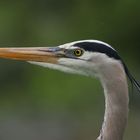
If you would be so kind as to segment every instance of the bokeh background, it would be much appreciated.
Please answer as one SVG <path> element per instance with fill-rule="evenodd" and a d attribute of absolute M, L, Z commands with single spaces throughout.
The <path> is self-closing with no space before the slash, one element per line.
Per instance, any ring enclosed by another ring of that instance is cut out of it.
<path fill-rule="evenodd" d="M 103 119 L 104 109 L 104 98 L 102 88 L 98 80 L 86 77 L 68 74 L 32 65 L 25 62 L 21 62 L 9 60 L 0 59 L 0 140 L 82 140 L 94 140 L 98 136 L 100 127 Z M 88 39 L 96 39 L 104 41 L 116 48 L 128 66 L 130 70 L 139 82 L 140 80 L 140 1 L 136 0 L 109 0 L 105 1 L 101 0 L 73 0 L 69 1 L 63 0 L 14 0 L 10 1 L 6 0 L 0 0 L 0 47 L 5 47 L 54 46 L 77 40 Z M 135 88 L 132 94 L 131 85 L 130 86 L 130 112 L 128 124 L 125 135 L 124 140 L 140 140 L 140 95 Z"/>

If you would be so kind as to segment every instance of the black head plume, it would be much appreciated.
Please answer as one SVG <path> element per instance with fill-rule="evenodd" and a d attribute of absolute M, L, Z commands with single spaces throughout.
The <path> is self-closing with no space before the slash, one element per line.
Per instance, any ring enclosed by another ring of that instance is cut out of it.
<path fill-rule="evenodd" d="M 126 73 L 131 83 L 131 84 L 135 86 L 140 93 L 140 86 L 139 82 L 135 79 L 128 69 L 126 65 L 125 66 L 124 62 L 122 62 Z"/>

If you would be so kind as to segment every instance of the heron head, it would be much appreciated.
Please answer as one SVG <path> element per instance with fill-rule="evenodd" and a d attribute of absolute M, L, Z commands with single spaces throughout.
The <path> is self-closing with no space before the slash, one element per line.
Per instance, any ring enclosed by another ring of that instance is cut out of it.
<path fill-rule="evenodd" d="M 101 73 L 103 69 L 102 69 L 104 66 L 104 69 L 114 63 L 119 61 L 120 63 L 120 58 L 115 50 L 109 45 L 103 42 L 95 40 L 84 40 L 80 41 L 77 41 L 69 43 L 64 44 L 59 46 L 55 48 L 50 48 L 52 49 L 52 53 L 55 53 L 57 57 L 57 59 L 56 63 L 50 63 L 30 62 L 32 63 L 60 70 L 66 72 L 80 74 L 90 76 L 97 76 Z"/>
<path fill-rule="evenodd" d="M 23 60 L 27 61 L 31 63 L 46 67 L 53 69 L 55 69 L 70 73 L 73 73 L 85 75 L 97 75 L 103 70 L 103 66 L 104 68 L 113 63 L 119 60 L 120 60 L 120 58 L 115 50 L 109 45 L 103 42 L 95 40 L 84 40 L 80 41 L 77 41 L 60 45 L 56 47 L 45 47 L 25 48 L 1 48 L 0 51 L 0 57 L 8 58 L 12 59 Z"/>
<path fill-rule="evenodd" d="M 106 43 L 102 42 L 103 41 L 91 40 L 83 40 L 81 41 L 77 41 L 60 45 L 56 47 L 32 47 L 26 48 L 28 47 L 22 48 L 0 48 L 0 58 L 4 58 L 20 60 L 26 61 L 34 64 L 46 67 L 53 69 L 60 70 L 64 72 L 70 73 L 74 73 L 89 76 L 95 76 L 99 77 L 104 74 L 106 77 L 107 72 L 111 80 L 111 74 L 113 75 L 112 76 L 120 72 L 116 71 L 119 68 L 126 73 L 132 84 L 134 84 L 138 89 L 140 92 L 140 85 L 131 74 L 125 64 L 116 51 L 116 50 Z"/>

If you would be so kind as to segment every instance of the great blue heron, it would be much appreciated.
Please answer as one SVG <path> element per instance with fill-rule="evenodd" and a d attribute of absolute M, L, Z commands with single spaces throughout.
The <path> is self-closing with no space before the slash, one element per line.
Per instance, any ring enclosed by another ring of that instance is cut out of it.
<path fill-rule="evenodd" d="M 126 76 L 127 75 L 133 85 L 140 91 L 140 85 L 133 77 L 128 70 L 128 69 L 116 50 L 106 43 L 100 41 L 94 40 L 83 40 L 81 41 L 77 41 L 69 43 L 55 47 L 39 47 L 33 48 L 35 47 L 29 48 L 0 48 L 0 58 L 7 58 L 27 61 L 31 63 L 50 68 L 59 70 L 70 73 L 74 73 L 94 77 L 92 76 L 96 76 L 100 80 L 104 90 L 105 100 L 105 112 L 103 124 L 101 129 L 100 134 L 97 140 L 122 140 L 127 121 L 128 115 L 128 107 L 129 100 L 128 93 L 128 86 Z"/>

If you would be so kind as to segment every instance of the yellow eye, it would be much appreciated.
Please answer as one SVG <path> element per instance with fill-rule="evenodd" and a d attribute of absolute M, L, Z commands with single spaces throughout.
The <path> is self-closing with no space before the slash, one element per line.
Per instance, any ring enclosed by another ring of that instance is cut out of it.
<path fill-rule="evenodd" d="M 83 52 L 83 50 L 79 49 L 75 49 L 74 51 L 74 55 L 78 57 L 82 56 Z"/>

